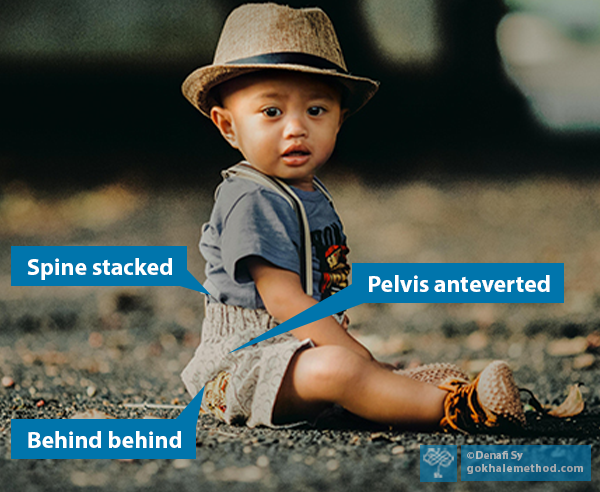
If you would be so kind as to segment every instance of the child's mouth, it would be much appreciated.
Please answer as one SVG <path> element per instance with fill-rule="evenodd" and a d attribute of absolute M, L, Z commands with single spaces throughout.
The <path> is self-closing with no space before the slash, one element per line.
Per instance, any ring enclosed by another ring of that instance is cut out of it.
<path fill-rule="evenodd" d="M 295 166 L 305 164 L 309 159 L 311 155 L 309 151 L 302 149 L 293 149 L 286 152 L 282 154 L 283 161 L 288 165 Z"/>
<path fill-rule="evenodd" d="M 283 154 L 284 157 L 293 156 L 300 156 L 309 155 L 309 152 L 301 151 L 293 151 Z"/>

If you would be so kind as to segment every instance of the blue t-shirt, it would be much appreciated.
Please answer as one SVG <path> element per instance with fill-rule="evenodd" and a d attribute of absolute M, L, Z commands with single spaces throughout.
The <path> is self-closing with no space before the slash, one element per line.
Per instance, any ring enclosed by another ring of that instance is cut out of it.
<path fill-rule="evenodd" d="M 244 178 L 232 176 L 225 179 L 219 189 L 209 222 L 204 225 L 200 242 L 200 250 L 206 261 L 206 281 L 204 285 L 214 299 L 221 303 L 255 309 L 265 307 L 242 260 L 250 256 L 259 256 L 279 267 L 301 274 L 300 253 L 300 227 L 296 214 L 285 198 L 268 188 Z M 305 207 L 311 233 L 313 268 L 313 297 L 319 301 L 347 286 L 350 268 L 346 258 L 348 251 L 341 221 L 326 197 L 318 190 L 310 192 L 292 188 Z"/>

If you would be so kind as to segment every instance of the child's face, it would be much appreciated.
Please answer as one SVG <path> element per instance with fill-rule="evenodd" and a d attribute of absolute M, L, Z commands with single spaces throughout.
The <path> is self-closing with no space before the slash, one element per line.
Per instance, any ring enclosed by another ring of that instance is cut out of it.
<path fill-rule="evenodd" d="M 338 90 L 318 77 L 300 73 L 276 71 L 267 73 L 259 73 L 235 79 L 225 84 L 221 91 L 222 107 L 212 107 L 211 118 L 228 142 L 235 148 L 240 150 L 248 162 L 254 167 L 265 174 L 283 179 L 290 184 L 304 190 L 313 190 L 312 180 L 317 169 L 327 161 L 334 149 L 336 140 L 345 112 L 340 105 L 341 95 Z"/>

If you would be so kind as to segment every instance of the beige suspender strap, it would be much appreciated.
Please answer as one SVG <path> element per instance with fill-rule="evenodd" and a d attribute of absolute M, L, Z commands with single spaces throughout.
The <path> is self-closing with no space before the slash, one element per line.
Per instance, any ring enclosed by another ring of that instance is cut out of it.
<path fill-rule="evenodd" d="M 302 252 L 304 255 L 304 260 L 305 268 L 304 266 L 305 282 L 305 291 L 311 298 L 313 295 L 313 283 L 312 260 L 312 246 L 310 228 L 305 209 L 301 201 L 291 188 L 283 181 L 277 178 L 273 178 L 293 197 L 297 204 L 301 219 L 300 222 L 300 227 L 304 229 L 304 247 Z"/>
<path fill-rule="evenodd" d="M 331 195 L 330 195 L 328 191 L 323 184 L 319 179 L 315 177 L 313 180 L 313 184 L 315 187 L 317 189 L 327 198 L 331 206 L 333 207 L 333 199 Z"/>

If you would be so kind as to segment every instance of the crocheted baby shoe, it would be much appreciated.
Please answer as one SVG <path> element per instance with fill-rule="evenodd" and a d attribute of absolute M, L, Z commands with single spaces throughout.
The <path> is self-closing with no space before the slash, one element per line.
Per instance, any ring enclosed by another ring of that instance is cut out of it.
<path fill-rule="evenodd" d="M 442 383 L 439 388 L 449 392 L 444 401 L 444 416 L 439 425 L 445 430 L 453 429 L 463 432 L 475 432 L 495 428 L 515 428 L 525 424 L 525 418 L 518 388 L 515 383 L 511 370 L 505 361 L 494 361 L 485 368 L 472 383 L 467 383 L 462 379 L 450 379 Z"/>
<path fill-rule="evenodd" d="M 468 375 L 457 366 L 449 363 L 435 363 L 418 366 L 418 367 L 406 370 L 399 370 L 393 371 L 397 374 L 403 375 L 422 382 L 438 385 L 445 381 L 452 379 L 460 380 L 469 381 Z"/>

